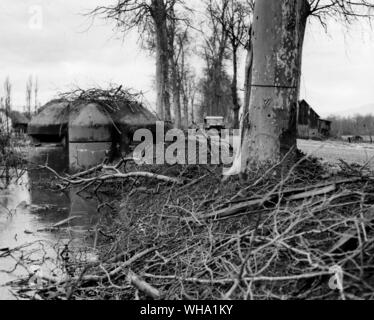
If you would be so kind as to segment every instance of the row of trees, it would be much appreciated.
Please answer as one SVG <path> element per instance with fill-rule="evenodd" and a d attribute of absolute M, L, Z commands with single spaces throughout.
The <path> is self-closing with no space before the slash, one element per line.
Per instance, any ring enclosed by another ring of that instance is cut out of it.
<path fill-rule="evenodd" d="M 338 19 L 348 24 L 360 18 L 371 20 L 374 1 L 370 0 L 349 1 L 345 0 L 205 0 L 204 5 L 205 18 L 199 23 L 193 5 L 198 2 L 179 0 L 117 0 L 116 4 L 97 8 L 91 12 L 94 16 L 99 15 L 115 21 L 118 28 L 124 32 L 137 28 L 141 37 L 147 48 L 156 51 L 156 71 L 157 113 L 160 119 L 169 120 L 173 119 L 177 127 L 181 125 L 181 94 L 185 78 L 182 73 L 189 68 L 188 58 L 191 51 L 191 31 L 200 33 L 199 40 L 203 39 L 202 51 L 205 64 L 204 77 L 197 87 L 204 93 L 202 106 L 207 114 L 218 113 L 226 115 L 232 112 L 234 126 L 238 128 L 240 107 L 243 113 L 241 124 L 242 132 L 242 147 L 233 169 L 233 173 L 247 170 L 253 165 L 280 161 L 296 144 L 296 113 L 299 95 L 303 44 L 307 21 L 311 18 L 315 18 L 326 27 L 329 19 Z M 242 105 L 238 96 L 238 50 L 244 47 L 247 51 L 245 74 L 244 101 Z M 229 76 L 225 61 L 230 61 L 234 72 Z M 230 82 L 230 91 L 226 90 Z M 191 98 L 191 91 L 186 98 Z"/>
<path fill-rule="evenodd" d="M 9 77 L 6 77 L 3 86 L 3 93 L 0 97 L 0 132 L 2 136 L 2 142 L 9 140 L 11 129 L 12 124 L 11 120 L 12 108 L 12 94 L 13 86 L 11 82 Z M 23 111 L 27 116 L 31 116 L 33 112 L 35 114 L 40 106 L 38 100 L 38 95 L 39 89 L 38 80 L 35 76 L 34 80 L 32 76 L 29 76 L 26 85 L 26 101 L 25 106 Z M 4 143 L 1 144 L 4 145 Z"/>
<path fill-rule="evenodd" d="M 39 106 L 38 97 L 39 87 L 38 78 L 30 75 L 28 78 L 26 85 L 26 102 L 24 110 L 24 112 L 30 116 L 33 114 L 31 113 L 36 113 L 40 105 Z"/>
<path fill-rule="evenodd" d="M 328 120 L 332 121 L 332 127 L 331 132 L 332 136 L 339 138 L 343 136 L 355 136 L 357 135 L 370 137 L 371 142 L 374 135 L 374 115 L 368 115 L 365 116 L 361 115 L 356 115 L 351 117 L 341 117 L 331 116 Z"/>
<path fill-rule="evenodd" d="M 3 112 L 0 116 L 0 132 L 3 137 L 1 139 L 5 141 L 6 139 L 7 141 L 6 136 L 9 136 L 11 123 L 10 122 L 11 105 L 12 101 L 11 99 L 12 97 L 12 85 L 10 81 L 9 77 L 7 77 L 4 82 L 4 96 L 0 98 L 0 108 Z M 4 145 L 4 143 L 1 144 Z"/>
<path fill-rule="evenodd" d="M 251 18 L 254 6 L 254 0 L 239 1 L 231 0 L 211 1 L 207 2 L 205 30 L 210 30 L 210 34 L 204 38 L 203 49 L 203 56 L 205 63 L 204 76 L 201 81 L 202 95 L 203 100 L 202 105 L 205 109 L 205 113 L 209 115 L 219 115 L 223 116 L 227 119 L 231 119 L 232 126 L 239 129 L 239 112 L 242 106 L 238 92 L 238 69 L 240 53 L 245 48 L 250 49 L 250 44 Z M 230 76 L 225 64 L 228 60 L 233 69 Z"/>
<path fill-rule="evenodd" d="M 203 12 L 194 9 L 190 3 L 182 0 L 122 0 L 111 6 L 96 7 L 90 15 L 114 19 L 119 30 L 125 33 L 134 29 L 138 30 L 142 46 L 156 54 L 156 81 L 157 101 L 156 106 L 157 114 L 161 120 L 172 121 L 176 127 L 186 127 L 194 121 L 200 122 L 204 115 L 221 115 L 232 121 L 234 127 L 239 127 L 239 111 L 241 107 L 238 91 L 238 62 L 241 49 L 248 46 L 250 21 L 253 8 L 253 0 L 206 0 L 199 4 Z M 204 63 L 203 74 L 198 77 L 193 65 L 197 59 L 202 59 Z"/>

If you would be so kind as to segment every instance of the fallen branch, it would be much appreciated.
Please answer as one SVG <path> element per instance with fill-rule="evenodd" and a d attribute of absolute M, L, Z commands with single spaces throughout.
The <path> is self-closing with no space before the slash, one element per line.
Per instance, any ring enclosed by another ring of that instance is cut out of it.
<path fill-rule="evenodd" d="M 131 271 L 130 271 L 127 276 L 127 281 L 132 285 L 138 289 L 140 291 L 144 293 L 148 296 L 158 301 L 161 297 L 161 293 L 155 288 L 139 278 L 136 274 Z"/>
<path fill-rule="evenodd" d="M 336 190 L 336 185 L 332 185 L 324 188 L 313 190 L 302 193 L 301 193 L 287 197 L 286 199 L 289 201 L 295 201 L 304 199 L 309 198 L 311 198 L 322 195 L 325 195 L 332 192 Z"/>
<path fill-rule="evenodd" d="M 82 172 L 69 176 L 69 179 L 74 179 L 81 178 L 100 171 L 104 169 L 105 170 L 118 170 L 120 167 L 128 162 L 138 160 L 134 158 L 124 158 L 120 160 L 117 165 L 113 166 L 106 166 L 105 163 L 103 163 L 97 166 Z"/>
<path fill-rule="evenodd" d="M 72 216 L 57 223 L 48 227 L 46 227 L 42 229 L 38 229 L 37 232 L 42 232 L 54 230 L 57 230 L 64 225 L 67 224 L 72 221 L 78 219 L 82 217 L 78 216 Z"/>
<path fill-rule="evenodd" d="M 106 275 L 90 275 L 77 277 L 75 278 L 58 282 L 59 285 L 65 284 L 66 282 L 70 281 L 82 283 L 89 282 L 100 282 L 105 280 L 108 276 L 111 277 L 117 276 L 120 272 L 129 267 L 134 263 L 142 258 L 158 249 L 158 247 L 155 247 L 148 249 L 137 254 L 110 272 Z M 122 258 L 126 254 L 122 254 L 108 261 L 108 263 L 112 263 Z M 88 265 L 85 271 L 86 273 L 88 269 L 99 266 L 102 263 L 99 262 Z"/>
<path fill-rule="evenodd" d="M 226 218 L 240 213 L 246 210 L 260 210 L 264 204 L 268 202 L 276 202 L 279 197 L 289 201 L 296 201 L 330 193 L 336 190 L 338 185 L 357 182 L 363 180 L 363 178 L 353 178 L 351 179 L 346 179 L 338 181 L 332 181 L 307 187 L 291 189 L 280 192 L 274 192 L 263 197 L 250 198 L 246 199 L 248 201 L 240 202 L 227 208 L 220 209 L 209 214 L 205 214 L 202 212 L 198 213 L 197 218 L 206 220 Z M 187 221 L 192 221 L 191 219 L 187 219 Z"/>
<path fill-rule="evenodd" d="M 184 282 L 189 282 L 199 284 L 218 284 L 225 285 L 234 283 L 238 280 L 236 278 L 214 279 L 185 278 L 177 276 L 169 275 L 155 275 L 146 273 L 143 277 L 164 280 L 172 280 Z M 243 280 L 249 282 L 260 282 L 264 281 L 271 282 L 277 282 L 299 280 L 304 279 L 308 279 L 320 277 L 328 275 L 332 275 L 332 272 L 327 271 L 325 272 L 321 272 L 309 273 L 297 275 L 286 276 L 280 277 L 262 276 L 254 277 L 244 277 Z"/>
<path fill-rule="evenodd" d="M 51 172 L 59 179 L 63 181 L 69 185 L 79 185 L 84 184 L 91 183 L 95 181 L 101 182 L 105 182 L 111 180 L 125 180 L 131 178 L 140 178 L 138 177 L 153 179 L 175 184 L 180 185 L 184 183 L 182 180 L 176 178 L 155 174 L 148 172 L 132 172 L 124 174 L 119 173 L 115 174 L 106 174 L 101 176 L 84 179 L 83 178 L 79 179 L 72 179 L 68 177 L 64 177 L 59 174 L 53 169 L 47 166 L 39 166 L 39 168 L 47 170 Z"/>

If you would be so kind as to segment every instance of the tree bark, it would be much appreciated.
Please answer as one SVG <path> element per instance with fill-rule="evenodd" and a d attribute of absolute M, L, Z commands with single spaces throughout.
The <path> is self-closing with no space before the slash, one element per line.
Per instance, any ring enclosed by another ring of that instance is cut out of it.
<path fill-rule="evenodd" d="M 187 71 L 185 59 L 185 55 L 184 48 L 182 48 L 181 57 L 182 60 L 181 65 L 181 72 L 179 81 L 180 91 L 183 93 L 182 97 L 183 103 L 183 111 L 182 124 L 183 128 L 187 129 L 189 126 L 189 116 L 188 103 L 189 99 L 188 98 L 188 94 L 192 94 L 185 89 L 188 86 Z"/>
<path fill-rule="evenodd" d="M 171 64 L 172 84 L 173 101 L 174 121 L 174 127 L 180 129 L 182 125 L 181 122 L 181 106 L 179 78 L 177 68 L 175 61 L 172 61 Z"/>
<path fill-rule="evenodd" d="M 222 110 L 227 106 L 224 106 L 220 103 L 222 91 L 221 89 L 222 83 L 222 73 L 223 65 L 225 54 L 227 47 L 228 36 L 227 31 L 223 30 L 219 40 L 217 56 L 213 58 L 212 71 L 212 98 L 210 102 L 209 111 L 208 116 L 222 116 L 222 115 L 226 116 L 228 110 Z"/>
<path fill-rule="evenodd" d="M 237 83 L 237 68 L 238 70 L 237 63 L 237 49 L 234 44 L 233 47 L 233 76 L 231 90 L 232 94 L 233 106 L 233 120 L 232 127 L 235 129 L 239 129 L 239 116 L 240 106 L 238 94 Z"/>
<path fill-rule="evenodd" d="M 166 6 L 163 0 L 152 0 L 152 17 L 155 23 L 156 37 L 156 88 L 157 94 L 156 111 L 160 120 L 171 121 L 170 106 L 170 96 L 168 91 L 169 85 L 169 59 L 168 46 L 167 23 L 167 17 Z"/>
<path fill-rule="evenodd" d="M 251 93 L 249 109 L 249 121 L 243 129 L 241 157 L 241 169 L 243 173 L 251 168 L 271 163 L 277 163 L 297 144 L 297 108 L 301 71 L 301 64 L 302 46 L 304 37 L 309 5 L 306 0 L 257 0 L 255 7 L 253 29 L 253 59 Z"/>
<path fill-rule="evenodd" d="M 309 15 L 310 11 L 310 7 L 309 3 L 304 3 L 302 2 L 298 4 L 298 7 L 300 11 L 300 18 L 298 21 L 299 31 L 298 44 L 298 50 L 299 54 L 298 59 L 298 65 L 300 69 L 300 75 L 298 78 L 298 82 L 297 86 L 298 88 L 297 95 L 298 99 L 300 98 L 301 78 L 301 74 L 303 51 L 304 40 L 306 29 L 307 19 Z M 299 107 L 297 107 L 297 112 L 296 117 L 298 123 L 299 115 Z M 298 128 L 296 133 L 298 137 Z"/>
<path fill-rule="evenodd" d="M 184 96 L 183 99 L 183 120 L 184 118 L 183 124 L 187 130 L 188 126 L 189 128 L 190 123 L 194 122 L 193 121 L 193 112 L 192 107 L 190 110 L 189 108 L 189 101 L 187 96 Z"/>
<path fill-rule="evenodd" d="M 181 76 L 179 72 L 179 51 L 175 49 L 176 39 L 176 27 L 175 14 L 173 8 L 171 8 L 168 14 L 170 19 L 169 23 L 168 32 L 168 54 L 170 66 L 171 82 L 172 99 L 172 103 L 173 117 L 174 127 L 180 129 L 182 125 L 181 124 Z M 183 51 L 183 47 L 179 49 Z"/>
<path fill-rule="evenodd" d="M 246 50 L 247 50 L 246 62 L 245 67 L 245 79 L 244 88 L 245 92 L 243 110 L 243 119 L 248 119 L 249 105 L 250 101 L 251 89 L 252 75 L 253 55 L 252 34 L 252 26 L 249 31 L 250 33 L 249 41 L 248 41 Z"/>
<path fill-rule="evenodd" d="M 247 52 L 245 68 L 245 76 L 244 89 L 245 91 L 243 108 L 242 112 L 242 116 L 240 120 L 240 145 L 243 146 L 243 141 L 245 130 L 249 125 L 249 107 L 251 92 L 252 75 L 253 57 L 252 31 L 252 25 L 249 30 L 250 36 L 246 48 Z M 237 175 L 243 173 L 242 166 L 242 147 L 237 152 L 233 161 L 232 167 L 223 174 L 227 176 Z"/>

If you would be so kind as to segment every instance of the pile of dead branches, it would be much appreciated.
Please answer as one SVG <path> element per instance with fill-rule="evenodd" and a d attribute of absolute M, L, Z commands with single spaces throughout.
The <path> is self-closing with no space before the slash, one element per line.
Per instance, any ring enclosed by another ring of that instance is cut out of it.
<path fill-rule="evenodd" d="M 62 175 L 52 168 L 45 165 L 38 165 L 37 168 L 51 172 L 58 180 L 60 190 L 65 190 L 71 187 L 80 187 L 78 194 L 89 189 L 97 193 L 104 184 L 112 184 L 118 181 L 122 182 L 127 182 L 129 181 L 134 183 L 141 179 L 156 180 L 168 184 L 175 184 L 179 185 L 184 183 L 184 180 L 177 178 L 155 173 L 148 171 L 133 170 L 139 168 L 133 164 L 135 158 L 122 158 L 116 165 L 109 165 L 106 160 L 101 164 L 90 169 L 71 175 L 68 174 Z M 127 164 L 132 163 L 132 166 Z"/>
<path fill-rule="evenodd" d="M 80 88 L 76 88 L 68 92 L 60 93 L 59 98 L 70 103 L 72 107 L 79 105 L 83 103 L 96 103 L 100 105 L 110 112 L 114 112 L 119 110 L 124 103 L 130 105 L 130 106 L 139 104 L 144 99 L 142 92 L 136 92 L 131 89 L 123 88 L 123 86 L 112 86 L 107 89 L 94 88 L 84 89 Z"/>
<path fill-rule="evenodd" d="M 189 166 L 185 167 L 176 166 L 163 168 L 163 176 L 175 176 L 184 180 L 184 184 L 170 183 L 154 180 L 145 187 L 137 181 L 128 184 L 124 191 L 124 195 L 117 222 L 111 226 L 102 226 L 98 260 L 84 263 L 72 259 L 64 265 L 64 278 L 45 277 L 42 282 L 43 286 L 35 292 L 40 299 L 165 299 L 373 299 L 374 285 L 373 271 L 374 257 L 374 181 L 372 173 L 367 168 L 342 165 L 344 169 L 337 175 L 332 175 L 308 160 L 302 159 L 289 171 L 275 176 L 273 171 L 278 168 L 262 169 L 253 173 L 245 183 L 235 180 L 222 183 L 220 167 Z M 70 255 L 74 257 L 74 249 L 69 247 Z"/>

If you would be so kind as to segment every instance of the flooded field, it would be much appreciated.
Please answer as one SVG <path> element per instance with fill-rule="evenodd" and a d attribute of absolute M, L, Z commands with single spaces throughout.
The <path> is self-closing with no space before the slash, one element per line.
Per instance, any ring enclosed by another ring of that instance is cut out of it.
<path fill-rule="evenodd" d="M 302 140 L 298 140 L 298 148 L 305 153 L 310 154 L 316 157 L 321 158 L 327 162 L 334 164 L 339 162 L 340 158 L 341 159 L 348 163 L 355 163 L 363 165 L 367 164 L 369 167 L 374 169 L 374 144 L 365 143 L 357 144 L 354 143 L 352 144 L 342 141 L 324 141 Z"/>
<path fill-rule="evenodd" d="M 51 178 L 51 174 L 37 170 L 30 170 L 22 175 L 19 179 L 14 178 L 9 180 L 0 179 L 0 256 L 2 251 L 34 243 L 49 243 L 51 247 L 68 245 L 73 247 L 94 248 L 94 241 L 95 227 L 101 218 L 97 210 L 100 200 L 96 198 L 87 199 L 76 194 L 78 190 L 71 190 L 64 192 L 56 192 L 48 188 L 48 182 Z M 30 160 L 35 163 L 45 164 L 47 160 L 49 166 L 60 172 L 64 172 L 67 167 L 67 160 L 62 149 L 54 147 L 31 149 Z M 10 281 L 15 280 L 19 275 L 23 275 L 25 271 L 21 265 L 16 266 L 16 259 L 9 257 L 0 259 L 0 299 L 15 299 L 10 287 L 4 285 Z M 35 261 L 46 260 L 56 254 L 57 250 L 46 249 L 46 252 L 41 251 L 39 247 L 34 254 Z M 51 226 L 68 218 L 68 221 L 60 231 L 48 231 Z"/>

